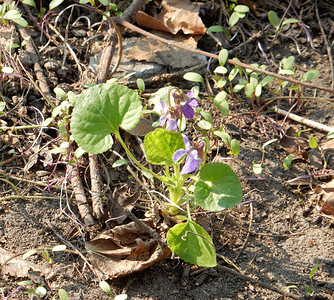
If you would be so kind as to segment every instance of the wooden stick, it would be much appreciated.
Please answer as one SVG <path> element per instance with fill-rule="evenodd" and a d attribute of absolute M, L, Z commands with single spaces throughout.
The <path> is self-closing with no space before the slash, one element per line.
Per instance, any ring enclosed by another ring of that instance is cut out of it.
<path fill-rule="evenodd" d="M 276 112 L 281 115 L 286 116 L 290 119 L 300 123 L 319 130 L 327 132 L 334 132 L 334 128 L 317 122 L 309 119 L 304 118 L 292 113 L 290 113 L 284 110 L 280 109 L 275 106 L 273 108 L 275 112 Z"/>
<path fill-rule="evenodd" d="M 203 51 L 198 49 L 194 49 L 184 45 L 184 44 L 179 43 L 169 40 L 163 38 L 155 35 L 140 28 L 126 21 L 119 18 L 114 18 L 115 22 L 134 31 L 162 42 L 167 44 L 171 46 L 177 47 L 188 51 L 194 53 L 204 55 L 218 60 L 219 59 L 218 55 Z M 324 87 L 318 86 L 305 82 L 304 82 L 275 73 L 258 68 L 232 59 L 228 59 L 227 62 L 233 65 L 239 66 L 246 69 L 246 68 L 260 73 L 274 77 L 283 81 L 289 81 L 289 82 L 303 86 L 326 91 L 330 93 L 334 94 L 334 90 Z"/>

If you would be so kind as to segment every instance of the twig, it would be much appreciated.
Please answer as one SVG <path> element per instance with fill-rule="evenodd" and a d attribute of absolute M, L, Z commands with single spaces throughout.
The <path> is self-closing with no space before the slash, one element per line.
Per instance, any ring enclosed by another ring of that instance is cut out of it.
<path fill-rule="evenodd" d="M 315 121 L 301 117 L 295 114 L 287 112 L 287 111 L 280 109 L 275 106 L 273 108 L 275 112 L 284 116 L 286 116 L 290 119 L 300 123 L 319 130 L 327 132 L 333 132 L 334 130 L 334 128 L 326 125 L 324 125 Z"/>
<path fill-rule="evenodd" d="M 52 94 L 49 88 L 47 81 L 40 64 L 39 62 L 39 58 L 32 39 L 30 34 L 29 33 L 28 29 L 19 26 L 19 28 L 18 29 L 21 35 L 24 40 L 28 40 L 25 47 L 26 47 L 26 51 L 29 53 L 32 60 L 34 64 L 34 70 L 39 86 L 37 89 L 40 91 L 44 98 L 52 108 L 55 108 L 55 105 L 51 102 L 50 98 Z M 28 74 L 30 75 L 24 68 L 21 62 L 19 61 L 21 66 L 29 78 L 33 85 L 37 86 L 32 78 Z"/>
<path fill-rule="evenodd" d="M 91 213 L 91 210 L 87 201 L 86 197 L 84 193 L 84 189 L 77 170 L 77 166 L 72 164 L 68 164 L 68 172 L 69 176 L 71 179 L 71 183 L 75 196 L 75 198 L 77 202 L 77 206 L 80 214 L 85 224 L 85 225 L 90 226 L 95 224 L 96 223 Z"/>
<path fill-rule="evenodd" d="M 329 62 L 331 69 L 332 80 L 331 84 L 331 88 L 334 89 L 334 73 L 333 60 L 331 52 L 331 47 L 329 46 L 327 38 L 325 32 L 321 23 L 321 21 L 318 9 L 318 5 L 317 0 L 315 0 L 315 4 L 314 2 L 315 7 L 316 15 L 321 32 L 322 33 L 328 56 Z"/>
<path fill-rule="evenodd" d="M 130 23 L 119 18 L 113 18 L 117 23 L 126 27 L 134 31 L 162 42 L 167 44 L 173 46 L 186 50 L 190 52 L 207 56 L 218 60 L 219 59 L 218 55 L 203 51 L 198 49 L 194 49 L 184 45 L 184 44 L 179 43 L 169 40 L 160 37 L 146 31 Z M 334 90 L 324 87 L 318 86 L 305 82 L 304 82 L 275 73 L 258 68 L 232 59 L 228 59 L 227 62 L 233 65 L 239 66 L 245 69 L 249 69 L 260 73 L 274 77 L 283 81 L 286 81 L 303 86 L 326 91 L 330 93 L 334 94 Z"/>
<path fill-rule="evenodd" d="M 290 298 L 299 300 L 302 298 L 298 296 L 287 292 L 283 290 L 259 280 L 239 273 L 238 272 L 224 266 L 218 264 L 216 267 L 217 269 L 235 276 L 245 281 L 252 282 L 250 283 L 256 284 L 262 287 L 273 291 L 282 295 L 286 297 L 290 297 Z"/>
<path fill-rule="evenodd" d="M 98 156 L 95 154 L 89 154 L 89 161 L 91 186 L 92 202 L 92 206 L 93 214 L 98 220 L 102 220 L 103 216 L 105 215 L 103 207 L 103 203 L 101 191 L 102 191 L 101 180 L 98 170 Z"/>

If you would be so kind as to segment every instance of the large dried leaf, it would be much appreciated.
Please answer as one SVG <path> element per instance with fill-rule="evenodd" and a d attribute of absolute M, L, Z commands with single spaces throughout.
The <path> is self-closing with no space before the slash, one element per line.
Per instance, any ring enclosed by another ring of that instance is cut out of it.
<path fill-rule="evenodd" d="M 152 62 L 171 67 L 172 69 L 187 68 L 199 65 L 206 62 L 206 58 L 202 55 L 197 54 L 178 48 L 169 46 L 169 45 L 148 37 L 140 37 L 132 48 L 127 55 L 127 59 L 132 60 Z M 181 34 L 175 36 L 171 36 L 170 34 L 160 32 L 155 34 L 163 37 L 167 39 L 171 39 L 176 42 L 185 44 L 191 48 L 195 48 L 197 44 L 198 38 L 193 36 L 187 37 Z"/>
<path fill-rule="evenodd" d="M 202 35 L 206 32 L 206 28 L 198 14 L 201 4 L 193 3 L 188 0 L 165 0 L 161 3 L 164 9 L 156 18 L 154 18 L 142 12 L 138 13 L 136 19 L 139 25 L 144 27 L 172 33 L 173 34 L 177 34 L 180 30 L 185 34 Z"/>
<path fill-rule="evenodd" d="M 86 249 L 90 255 L 90 259 L 92 263 L 99 272 L 103 274 L 104 279 L 111 279 L 126 276 L 145 269 L 160 262 L 170 256 L 171 252 L 168 246 L 160 243 L 152 238 L 145 229 L 133 222 L 125 225 L 117 226 L 110 230 L 104 232 L 92 240 L 86 243 Z M 151 220 L 146 219 L 142 222 L 150 226 L 153 226 Z"/>
<path fill-rule="evenodd" d="M 0 274 L 3 275 L 7 274 L 16 278 L 23 278 L 28 276 L 28 272 L 30 271 L 41 272 L 41 268 L 37 265 L 26 260 L 24 260 L 18 257 L 16 257 L 11 260 L 2 267 L 0 271 Z M 11 253 L 1 248 L 0 249 L 0 265 L 1 265 L 10 258 L 13 257 L 13 253 Z"/>

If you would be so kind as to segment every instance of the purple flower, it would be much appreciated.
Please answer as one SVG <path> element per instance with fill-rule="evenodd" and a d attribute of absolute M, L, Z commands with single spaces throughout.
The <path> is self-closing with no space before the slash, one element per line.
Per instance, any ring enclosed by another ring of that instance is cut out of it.
<path fill-rule="evenodd" d="M 162 128 L 166 123 L 166 129 L 172 131 L 178 130 L 177 129 L 177 117 L 180 113 L 178 109 L 172 108 L 169 109 L 164 101 L 160 101 L 161 106 L 163 114 L 160 118 L 159 120 L 159 124 Z"/>
<path fill-rule="evenodd" d="M 202 158 L 203 154 L 204 142 L 199 143 L 199 145 L 195 146 L 191 146 L 188 138 L 186 135 L 182 134 L 185 146 L 185 149 L 177 149 L 173 155 L 173 162 L 176 163 L 180 161 L 184 155 L 187 155 L 187 157 L 184 165 L 180 173 L 182 175 L 184 175 L 190 173 L 194 171 L 198 168 L 200 164 L 203 160 Z"/>
<path fill-rule="evenodd" d="M 194 109 L 192 108 L 195 108 L 199 106 L 199 104 L 198 100 L 194 97 L 193 98 L 194 93 L 194 89 L 193 89 L 185 95 L 186 101 L 187 102 L 183 105 L 181 105 L 181 108 L 182 112 L 187 119 L 193 119 L 194 117 Z"/>

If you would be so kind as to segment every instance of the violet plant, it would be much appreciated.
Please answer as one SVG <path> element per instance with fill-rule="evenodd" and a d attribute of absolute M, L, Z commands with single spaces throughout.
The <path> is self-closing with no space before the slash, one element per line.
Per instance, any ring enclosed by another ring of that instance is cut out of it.
<path fill-rule="evenodd" d="M 186 124 L 186 119 L 194 119 L 199 109 L 200 101 L 195 97 L 196 91 L 194 90 L 187 94 L 177 88 L 171 87 L 160 89 L 155 95 L 151 102 L 155 104 L 154 111 L 160 114 L 159 123 L 161 127 L 146 135 L 144 141 L 144 151 L 148 163 L 162 166 L 160 174 L 155 173 L 136 159 L 124 141 L 120 133 L 120 129 L 130 130 L 136 127 L 144 112 L 140 97 L 135 91 L 124 86 L 108 82 L 85 89 L 75 103 L 71 120 L 71 131 L 74 139 L 78 145 L 87 152 L 97 154 L 109 150 L 113 144 L 113 134 L 119 141 L 130 158 L 143 172 L 148 173 L 160 182 L 164 183 L 166 197 L 170 200 L 162 202 L 161 209 L 167 214 L 179 217 L 185 221 L 169 229 L 167 236 L 167 242 L 171 250 L 185 261 L 201 266 L 211 267 L 216 266 L 216 253 L 211 237 L 202 227 L 192 220 L 192 213 L 198 207 L 206 211 L 213 212 L 233 207 L 242 201 L 242 190 L 238 177 L 229 165 L 217 162 L 213 163 L 207 162 L 208 140 L 204 137 L 194 141 L 190 141 L 188 136 L 182 132 Z"/>

